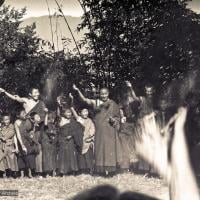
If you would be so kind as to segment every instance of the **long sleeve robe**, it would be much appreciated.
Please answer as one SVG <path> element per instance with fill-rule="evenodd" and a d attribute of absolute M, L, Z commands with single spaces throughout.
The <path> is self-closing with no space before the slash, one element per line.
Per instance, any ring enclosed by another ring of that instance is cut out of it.
<path fill-rule="evenodd" d="M 95 118 L 96 133 L 95 134 L 95 160 L 96 170 L 97 172 L 114 171 L 116 170 L 117 162 L 117 151 L 118 135 L 120 112 L 118 105 L 113 101 L 112 100 L 108 100 L 108 101 L 97 107 L 97 112 Z M 114 118 L 115 119 L 115 123 L 111 123 L 110 118 Z"/>
<path fill-rule="evenodd" d="M 79 123 L 72 119 L 70 122 L 60 127 L 59 135 L 59 139 L 58 162 L 58 169 L 59 173 L 64 174 L 70 173 L 73 172 L 78 171 L 78 167 L 77 154 L 80 153 L 81 153 L 83 140 L 83 128 Z M 68 136 L 71 136 L 69 139 Z"/>

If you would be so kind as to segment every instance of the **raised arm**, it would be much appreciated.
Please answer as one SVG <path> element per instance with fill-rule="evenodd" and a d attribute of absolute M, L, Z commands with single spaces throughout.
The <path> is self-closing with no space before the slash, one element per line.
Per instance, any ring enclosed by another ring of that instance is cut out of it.
<path fill-rule="evenodd" d="M 134 100 L 139 100 L 139 97 L 137 97 L 134 90 L 133 89 L 132 85 L 129 81 L 125 81 L 127 87 L 130 89 L 131 93 L 132 96 Z"/>
<path fill-rule="evenodd" d="M 74 98 L 72 94 L 70 93 L 69 92 L 69 97 L 71 100 L 71 105 L 72 103 L 71 109 L 72 113 L 74 116 L 77 121 L 79 119 L 79 115 L 78 114 L 74 108 L 73 106 L 74 100 Z"/>
<path fill-rule="evenodd" d="M 26 99 L 18 96 L 19 95 L 13 95 L 4 90 L 5 89 L 0 88 L 0 93 L 3 93 L 11 99 L 16 101 L 20 103 L 26 103 Z"/>
<path fill-rule="evenodd" d="M 73 85 L 73 90 L 74 88 L 75 92 L 76 90 L 81 100 L 85 103 L 91 106 L 94 106 L 95 104 L 95 100 L 89 99 L 85 97 L 79 89 L 79 88 L 76 87 L 76 85 Z"/>

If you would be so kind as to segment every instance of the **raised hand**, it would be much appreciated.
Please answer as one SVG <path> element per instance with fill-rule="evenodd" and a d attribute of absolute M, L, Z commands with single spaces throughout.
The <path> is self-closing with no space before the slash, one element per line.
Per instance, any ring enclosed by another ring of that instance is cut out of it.
<path fill-rule="evenodd" d="M 69 92 L 69 97 L 72 101 L 74 99 L 73 95 L 70 93 Z"/>
<path fill-rule="evenodd" d="M 0 93 L 4 93 L 6 91 L 2 88 L 0 88 Z"/>
<path fill-rule="evenodd" d="M 48 113 L 49 112 L 48 108 L 45 107 L 44 110 L 45 113 Z"/>
<path fill-rule="evenodd" d="M 58 105 L 61 105 L 61 98 L 63 97 L 59 96 L 58 95 L 57 100 Z"/>
<path fill-rule="evenodd" d="M 131 85 L 130 81 L 125 81 L 125 83 L 127 87 L 131 87 L 132 89 L 132 83 Z"/>
<path fill-rule="evenodd" d="M 121 120 L 122 125 L 123 124 L 126 123 L 126 117 L 122 117 Z"/>
<path fill-rule="evenodd" d="M 78 88 L 74 83 L 72 88 L 76 91 L 80 90 Z"/>

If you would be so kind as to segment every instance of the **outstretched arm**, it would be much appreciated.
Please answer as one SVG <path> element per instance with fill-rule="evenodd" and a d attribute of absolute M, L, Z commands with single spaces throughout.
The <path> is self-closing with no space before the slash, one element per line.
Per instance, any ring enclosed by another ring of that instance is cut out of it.
<path fill-rule="evenodd" d="M 79 115 L 78 114 L 74 108 L 73 106 L 74 98 L 72 94 L 70 93 L 69 92 L 69 97 L 71 100 L 72 105 L 71 108 L 72 113 L 74 116 L 77 121 L 79 119 Z"/>
<path fill-rule="evenodd" d="M 16 101 L 20 103 L 26 103 L 26 102 L 25 98 L 20 97 L 17 95 L 13 95 L 4 90 L 5 89 L 0 88 L 0 93 L 3 93 L 11 99 Z"/>
<path fill-rule="evenodd" d="M 78 114 L 74 108 L 75 107 L 71 107 L 71 110 L 76 120 L 80 119 L 79 118 L 79 115 Z"/>
<path fill-rule="evenodd" d="M 135 91 L 133 89 L 132 85 L 129 81 L 125 81 L 127 87 L 130 89 L 132 97 L 134 100 L 139 100 L 139 97 L 137 97 Z"/>
<path fill-rule="evenodd" d="M 82 101 L 91 106 L 94 106 L 95 104 L 95 100 L 89 99 L 85 97 L 79 89 L 79 88 L 76 87 L 76 85 L 73 85 L 73 89 L 76 91 L 77 91 L 78 94 Z"/>

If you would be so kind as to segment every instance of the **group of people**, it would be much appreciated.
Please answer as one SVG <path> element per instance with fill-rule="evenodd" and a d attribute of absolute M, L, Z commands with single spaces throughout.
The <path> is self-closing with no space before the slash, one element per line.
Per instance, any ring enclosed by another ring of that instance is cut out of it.
<path fill-rule="evenodd" d="M 109 98 L 109 90 L 105 88 L 100 89 L 98 100 L 86 98 L 77 86 L 73 85 L 73 91 L 80 101 L 84 103 L 82 107 L 77 110 L 74 105 L 74 96 L 69 92 L 70 104 L 66 105 L 62 104 L 61 98 L 57 97 L 57 103 L 58 107 L 56 111 L 51 111 L 40 98 L 40 93 L 38 88 L 31 88 L 28 98 L 19 97 L 18 95 L 12 95 L 0 87 L 0 93 L 4 94 L 8 97 L 22 104 L 16 111 L 15 122 L 9 113 L 3 113 L 0 134 L 0 168 L 1 176 L 15 177 L 52 176 L 58 175 L 59 176 L 81 173 L 96 173 L 102 175 L 112 175 L 116 173 L 118 169 L 125 171 L 130 170 L 130 163 L 133 163 L 135 169 L 147 172 L 154 172 L 146 162 L 140 159 L 139 162 L 135 149 L 134 142 L 135 138 L 134 136 L 138 129 L 139 120 L 149 113 L 153 112 L 153 86 L 145 86 L 146 97 L 137 97 L 130 82 L 125 82 L 128 92 L 122 97 L 123 101 L 117 103 Z M 90 112 L 91 108 L 94 112 L 94 117 L 90 118 Z"/>

